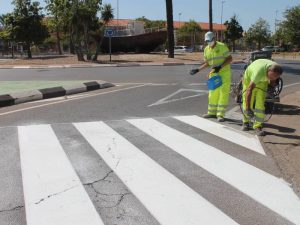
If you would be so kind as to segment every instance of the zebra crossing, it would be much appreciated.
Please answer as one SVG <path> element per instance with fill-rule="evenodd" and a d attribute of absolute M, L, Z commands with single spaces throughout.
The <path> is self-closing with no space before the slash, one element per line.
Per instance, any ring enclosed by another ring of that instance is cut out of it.
<path fill-rule="evenodd" d="M 145 118 L 116 121 L 77 122 L 72 124 L 62 124 L 19 126 L 6 131 L 2 127 L 0 134 L 1 144 L 5 149 L 13 145 L 14 151 L 1 151 L 1 158 L 14 160 L 14 165 L 1 165 L 1 169 L 6 166 L 15 167 L 14 175 L 19 172 L 19 177 L 15 178 L 9 174 L 5 175 L 8 179 L 18 179 L 22 187 L 23 205 L 17 213 L 14 206 L 6 197 L 7 204 L 0 203 L 0 225 L 7 224 L 8 217 L 19 214 L 20 220 L 12 224 L 41 225 L 80 225 L 84 224 L 93 225 L 112 224 L 151 225 L 162 224 L 166 225 L 273 224 L 300 224 L 300 200 L 288 184 L 281 179 L 280 175 L 271 159 L 267 157 L 257 138 L 234 129 L 196 116 L 177 116 L 168 118 Z M 9 181 L 0 192 L 12 195 Z M 7 138 L 8 133 L 16 138 Z M 19 158 L 15 157 L 18 152 Z"/>

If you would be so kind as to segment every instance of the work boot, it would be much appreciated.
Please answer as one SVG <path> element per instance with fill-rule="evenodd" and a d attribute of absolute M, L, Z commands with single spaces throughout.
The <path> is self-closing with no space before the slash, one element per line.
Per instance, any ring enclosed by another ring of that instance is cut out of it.
<path fill-rule="evenodd" d="M 247 123 L 243 123 L 242 127 L 242 131 L 249 131 L 250 129 L 250 124 L 246 122 Z"/>
<path fill-rule="evenodd" d="M 210 114 L 203 114 L 202 117 L 204 118 L 208 118 L 206 119 L 211 118 L 216 118 L 216 115 Z"/>
<path fill-rule="evenodd" d="M 265 131 L 263 131 L 262 127 L 257 127 L 259 128 L 255 128 L 255 132 L 257 136 L 265 136 L 265 134 L 266 136 Z"/>
<path fill-rule="evenodd" d="M 217 121 L 220 122 L 224 122 L 225 120 L 225 118 L 221 116 L 218 116 Z"/>

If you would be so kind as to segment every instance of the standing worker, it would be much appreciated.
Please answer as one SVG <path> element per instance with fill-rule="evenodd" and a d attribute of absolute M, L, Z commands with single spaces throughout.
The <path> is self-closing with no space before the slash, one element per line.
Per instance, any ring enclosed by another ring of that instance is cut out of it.
<path fill-rule="evenodd" d="M 243 123 L 242 130 L 247 132 L 250 128 L 250 117 L 254 116 L 255 120 L 253 124 L 253 128 L 258 136 L 263 136 L 266 134 L 262 129 L 265 116 L 265 105 L 266 93 L 268 88 L 269 82 L 273 87 L 276 83 L 277 79 L 281 76 L 283 71 L 281 66 L 271 60 L 267 59 L 257 59 L 247 67 L 243 77 Z"/>
<path fill-rule="evenodd" d="M 230 89 L 231 81 L 231 71 L 230 64 L 232 61 L 232 57 L 227 46 L 223 43 L 215 41 L 214 33 L 209 31 L 205 35 L 205 41 L 208 45 L 204 50 L 204 62 L 199 69 L 194 69 L 190 71 L 190 74 L 193 75 L 198 72 L 210 66 L 212 70 L 209 75 L 209 78 L 216 75 L 220 76 L 222 81 L 222 85 L 214 90 L 209 90 L 208 103 L 208 113 L 203 115 L 204 118 L 217 118 L 219 122 L 224 122 L 225 112 L 228 104 L 229 98 Z"/>

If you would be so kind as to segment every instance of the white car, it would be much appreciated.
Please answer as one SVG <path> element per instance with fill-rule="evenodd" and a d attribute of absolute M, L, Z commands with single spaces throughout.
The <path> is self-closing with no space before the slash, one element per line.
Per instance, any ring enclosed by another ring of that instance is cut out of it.
<path fill-rule="evenodd" d="M 190 52 L 190 49 L 186 46 L 174 46 L 174 53 L 183 53 Z M 167 48 L 165 51 L 166 52 L 168 52 Z"/>
<path fill-rule="evenodd" d="M 189 50 L 187 46 L 175 46 L 174 48 L 174 52 L 177 53 L 184 53 L 189 52 Z"/>

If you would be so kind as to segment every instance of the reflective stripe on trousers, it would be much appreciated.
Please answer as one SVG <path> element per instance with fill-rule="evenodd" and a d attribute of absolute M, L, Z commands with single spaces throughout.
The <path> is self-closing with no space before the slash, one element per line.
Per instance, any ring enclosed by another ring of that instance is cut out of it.
<path fill-rule="evenodd" d="M 225 116 L 225 112 L 228 104 L 229 99 L 230 85 L 230 81 L 223 81 L 223 79 L 222 78 L 223 85 L 218 88 L 214 90 L 210 90 L 209 92 L 208 99 L 209 104 L 208 105 L 208 114 L 212 115 L 216 115 L 220 117 L 224 117 Z"/>
<path fill-rule="evenodd" d="M 262 127 L 265 117 L 265 106 L 266 92 L 262 90 L 267 90 L 268 84 L 267 82 L 261 82 L 252 90 L 252 94 L 251 98 L 250 105 L 251 110 L 253 110 L 255 117 L 255 121 L 253 125 L 253 129 L 260 127 Z M 243 84 L 243 109 L 245 112 L 246 106 L 245 95 L 246 97 L 245 91 L 248 86 L 248 84 Z M 243 122 L 245 123 L 249 122 L 250 118 L 248 117 L 244 114 L 243 118 Z"/>

